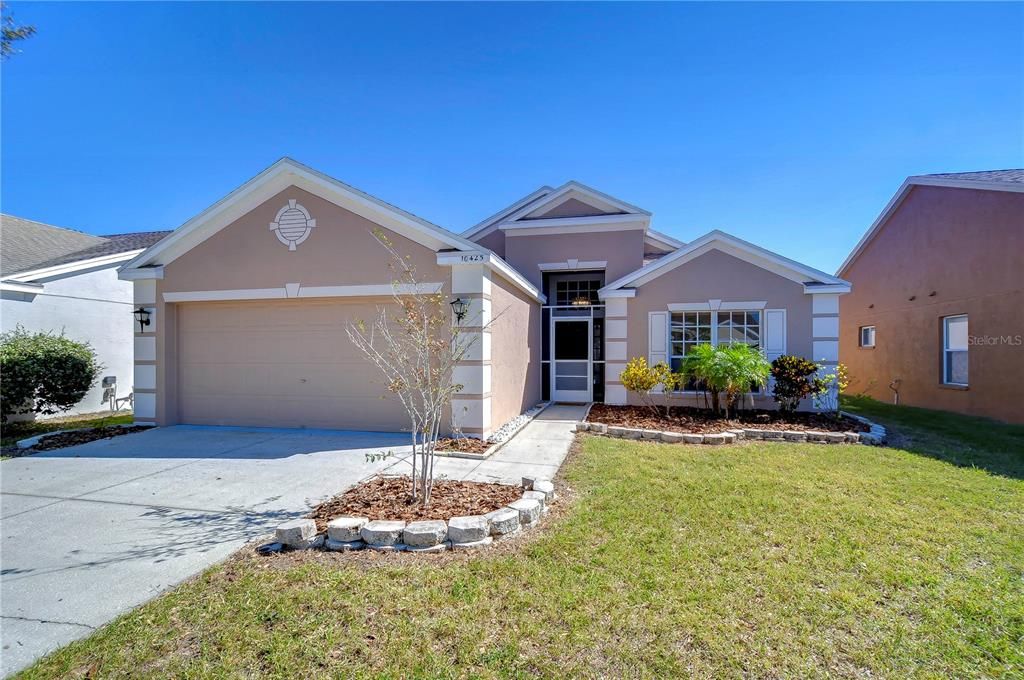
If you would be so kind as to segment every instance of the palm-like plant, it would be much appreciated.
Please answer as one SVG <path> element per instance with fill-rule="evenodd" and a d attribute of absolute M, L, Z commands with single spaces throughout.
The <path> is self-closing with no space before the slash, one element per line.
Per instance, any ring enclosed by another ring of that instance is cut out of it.
<path fill-rule="evenodd" d="M 762 388 L 766 385 L 771 369 L 771 365 L 759 350 L 747 344 L 736 344 L 719 349 L 721 356 L 721 362 L 724 366 L 726 401 L 726 417 L 728 417 L 730 407 L 735 406 L 738 400 L 755 385 Z"/>
<path fill-rule="evenodd" d="M 688 351 L 682 362 L 681 373 L 693 379 L 701 388 L 710 393 L 712 408 L 716 414 L 720 412 L 720 393 L 724 391 L 727 385 L 726 374 L 726 369 L 723 363 L 721 354 L 717 348 L 709 344 L 700 344 Z"/>
<path fill-rule="evenodd" d="M 770 370 L 770 364 L 757 348 L 744 344 L 717 347 L 707 344 L 699 345 L 688 352 L 683 362 L 682 373 L 693 378 L 698 384 L 710 394 L 712 408 L 715 413 L 721 413 L 721 393 L 725 394 L 726 417 L 739 398 L 754 385 L 762 387 L 766 384 Z"/>

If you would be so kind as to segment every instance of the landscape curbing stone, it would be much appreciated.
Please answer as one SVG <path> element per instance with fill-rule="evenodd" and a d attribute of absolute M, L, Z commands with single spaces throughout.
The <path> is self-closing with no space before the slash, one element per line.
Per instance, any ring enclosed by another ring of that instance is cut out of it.
<path fill-rule="evenodd" d="M 337 542 L 352 542 L 361 540 L 360 531 L 369 521 L 369 518 L 364 517 L 344 516 L 330 520 L 327 525 L 327 534 L 328 538 Z"/>
<path fill-rule="evenodd" d="M 647 439 L 656 440 L 661 438 L 663 432 L 655 430 L 641 430 L 641 439 Z"/>
<path fill-rule="evenodd" d="M 402 533 L 402 543 L 411 548 L 422 548 L 436 546 L 445 542 L 448 534 L 448 525 L 443 520 L 424 520 L 411 522 L 406 525 Z"/>
<path fill-rule="evenodd" d="M 451 550 L 474 550 L 487 547 L 493 544 L 494 539 L 491 535 L 477 541 L 463 542 L 451 542 Z"/>
<path fill-rule="evenodd" d="M 365 549 L 366 545 L 362 540 L 348 541 L 339 541 L 328 538 L 324 544 L 324 548 L 329 551 L 342 552 L 348 552 Z"/>
<path fill-rule="evenodd" d="M 547 480 L 542 480 L 538 479 L 535 482 L 532 490 L 542 492 L 545 496 L 545 501 L 548 502 L 555 500 L 555 488 L 553 483 Z"/>
<path fill-rule="evenodd" d="M 541 504 L 541 512 L 544 513 L 548 512 L 547 503 L 547 497 L 545 493 L 541 491 L 531 490 L 523 493 L 522 498 L 525 499 L 531 499 L 539 501 Z"/>
<path fill-rule="evenodd" d="M 703 437 L 703 444 L 708 445 L 720 445 L 726 443 L 724 435 L 720 434 L 704 434 Z"/>
<path fill-rule="evenodd" d="M 399 544 L 401 540 L 403 532 L 406 526 L 406 522 L 402 521 L 380 520 L 374 520 L 363 526 L 360 531 L 360 535 L 363 541 L 370 547 L 391 546 Z"/>
<path fill-rule="evenodd" d="M 785 441 L 807 442 L 807 433 L 800 431 L 785 431 L 783 434 Z"/>
<path fill-rule="evenodd" d="M 458 543 L 471 543 L 480 541 L 490 536 L 490 522 L 484 515 L 475 515 L 473 516 L 460 516 L 451 518 L 448 523 L 448 535 L 453 544 Z"/>
<path fill-rule="evenodd" d="M 661 432 L 661 441 L 668 443 L 678 443 L 683 441 L 683 434 L 674 432 Z"/>
<path fill-rule="evenodd" d="M 703 444 L 704 435 L 698 434 L 684 433 L 682 436 L 684 442 L 690 444 Z"/>
<path fill-rule="evenodd" d="M 301 547 L 306 547 L 310 541 L 314 539 L 317 533 L 316 522 L 311 519 L 302 518 L 287 521 L 279 525 L 275 531 L 275 540 L 290 548 Z"/>
<path fill-rule="evenodd" d="M 542 502 L 535 499 L 524 499 L 526 498 L 509 503 L 508 507 L 518 512 L 519 516 L 520 526 L 534 525 L 540 518 L 542 510 Z"/>
<path fill-rule="evenodd" d="M 514 509 L 506 507 L 490 512 L 485 515 L 490 525 L 490 534 L 493 536 L 503 536 L 515 533 L 520 530 L 520 515 L 518 511 Z"/>

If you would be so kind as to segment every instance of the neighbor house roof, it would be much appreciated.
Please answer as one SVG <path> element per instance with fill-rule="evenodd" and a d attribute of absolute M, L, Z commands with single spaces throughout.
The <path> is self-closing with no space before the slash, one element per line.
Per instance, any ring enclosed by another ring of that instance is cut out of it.
<path fill-rule="evenodd" d="M 5 214 L 0 216 L 0 277 L 17 276 L 22 280 L 25 275 L 67 264 L 140 251 L 158 241 L 169 232 L 143 232 L 98 236 Z"/>
<path fill-rule="evenodd" d="M 837 271 L 837 275 L 842 275 L 901 204 L 914 186 L 929 186 L 992 191 L 1024 192 L 1024 169 L 1005 169 L 954 173 L 943 173 L 911 176 L 907 178 Z"/>

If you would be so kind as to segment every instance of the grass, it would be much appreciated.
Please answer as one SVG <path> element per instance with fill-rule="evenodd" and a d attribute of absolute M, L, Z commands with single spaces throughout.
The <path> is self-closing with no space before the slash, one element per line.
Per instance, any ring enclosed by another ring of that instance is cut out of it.
<path fill-rule="evenodd" d="M 18 440 L 52 431 L 74 429 L 99 427 L 112 425 L 129 424 L 133 423 L 133 414 L 124 414 L 100 416 L 93 414 L 80 417 L 76 416 L 71 416 L 41 421 L 17 422 L 4 425 L 0 445 L 5 447 L 16 444 Z"/>
<path fill-rule="evenodd" d="M 425 557 L 316 554 L 276 558 L 236 557 L 34 665 L 22 677 L 347 677 L 869 677 L 1020 677 L 1024 672 L 1024 484 L 1020 477 L 1020 429 L 993 430 L 987 421 L 959 420 L 855 400 L 849 408 L 878 417 L 912 447 L 934 447 L 925 456 L 911 449 L 758 442 L 726 448 L 632 442 L 587 436 L 562 472 L 574 495 L 540 532 L 515 549 L 474 556 Z"/>

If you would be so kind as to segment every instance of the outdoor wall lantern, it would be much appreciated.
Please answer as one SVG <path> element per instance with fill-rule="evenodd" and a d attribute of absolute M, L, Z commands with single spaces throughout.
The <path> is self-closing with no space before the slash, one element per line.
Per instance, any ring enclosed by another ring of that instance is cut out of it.
<path fill-rule="evenodd" d="M 151 312 L 141 306 L 132 313 L 140 326 L 140 332 L 144 332 L 145 327 L 151 324 L 150 318 Z"/>
<path fill-rule="evenodd" d="M 457 321 L 460 325 L 468 310 L 469 305 L 469 301 L 461 298 L 456 298 L 449 302 L 456 317 Z"/>

